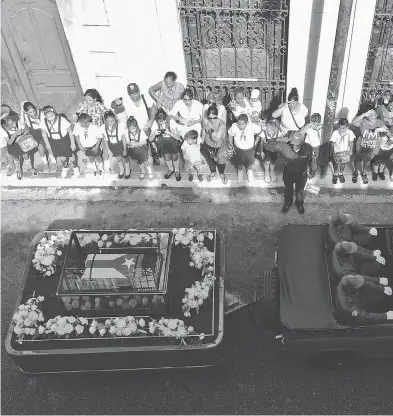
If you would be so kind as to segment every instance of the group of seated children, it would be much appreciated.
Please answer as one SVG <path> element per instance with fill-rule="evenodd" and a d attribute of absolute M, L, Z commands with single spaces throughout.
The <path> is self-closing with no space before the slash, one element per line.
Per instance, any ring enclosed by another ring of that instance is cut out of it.
<path fill-rule="evenodd" d="M 337 310 L 343 321 L 355 325 L 380 324 L 393 319 L 393 310 L 386 311 L 387 300 L 386 296 L 392 296 L 392 291 L 388 278 L 380 276 L 388 271 L 385 258 L 381 256 L 381 250 L 370 250 L 363 246 L 372 247 L 375 243 L 375 238 L 378 234 L 377 229 L 363 226 L 356 223 L 350 214 L 339 213 L 331 218 L 328 230 L 328 236 L 329 244 L 334 247 L 331 260 L 331 266 L 334 277 L 338 283 L 335 293 L 335 302 Z M 390 302 L 388 309 L 393 309 Z"/>

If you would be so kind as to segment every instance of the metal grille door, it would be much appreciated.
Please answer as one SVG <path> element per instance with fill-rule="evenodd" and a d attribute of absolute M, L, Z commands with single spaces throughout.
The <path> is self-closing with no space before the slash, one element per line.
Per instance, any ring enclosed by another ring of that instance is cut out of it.
<path fill-rule="evenodd" d="M 221 89 L 223 94 L 228 100 L 234 87 L 243 86 L 249 93 L 252 88 L 260 88 L 262 105 L 267 108 L 272 106 L 272 101 L 283 101 L 286 93 L 286 75 L 287 45 L 289 10 L 289 0 L 179 0 L 179 7 L 183 38 L 183 42 L 187 71 L 188 85 L 194 88 L 198 98 L 202 100 L 205 96 L 206 92 Z"/>
<path fill-rule="evenodd" d="M 362 99 L 362 104 L 367 103 L 378 103 L 381 99 L 385 91 L 393 89 L 393 0 L 377 0 L 372 29 L 367 60 L 363 82 Z"/>

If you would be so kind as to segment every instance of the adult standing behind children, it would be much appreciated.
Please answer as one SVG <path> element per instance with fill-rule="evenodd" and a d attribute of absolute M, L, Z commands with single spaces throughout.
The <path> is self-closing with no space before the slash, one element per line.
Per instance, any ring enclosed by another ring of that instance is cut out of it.
<path fill-rule="evenodd" d="M 102 97 L 99 92 L 95 89 L 87 89 L 84 94 L 84 102 L 80 103 L 76 111 L 73 115 L 73 121 L 77 122 L 80 114 L 84 113 L 89 115 L 91 119 L 91 123 L 99 127 L 104 123 L 104 113 L 109 110 L 104 106 Z"/>
<path fill-rule="evenodd" d="M 288 101 L 280 105 L 277 110 L 272 113 L 272 118 L 280 118 L 280 127 L 282 134 L 286 135 L 293 131 L 299 131 L 305 124 L 308 111 L 307 107 L 303 104 L 299 102 L 299 96 L 297 88 L 292 88 L 288 96 Z"/>
<path fill-rule="evenodd" d="M 180 100 L 185 89 L 183 85 L 177 81 L 177 74 L 172 71 L 168 71 L 165 75 L 163 80 L 154 85 L 149 88 L 149 93 L 152 99 L 157 103 L 156 108 L 163 108 L 167 114 L 174 106 L 176 102 Z"/>

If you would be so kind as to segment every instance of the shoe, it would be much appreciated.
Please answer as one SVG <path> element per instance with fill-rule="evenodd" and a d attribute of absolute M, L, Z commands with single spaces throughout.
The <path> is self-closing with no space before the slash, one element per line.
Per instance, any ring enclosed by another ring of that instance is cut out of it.
<path fill-rule="evenodd" d="M 373 181 L 377 181 L 378 177 L 378 174 L 374 172 L 372 172 L 372 179 Z"/>
<path fill-rule="evenodd" d="M 52 173 L 56 173 L 57 171 L 57 163 L 50 163 L 49 166 L 49 172 Z"/>
<path fill-rule="evenodd" d="M 8 167 L 7 172 L 7 176 L 12 176 L 14 172 L 14 168 L 10 167 Z"/>
<path fill-rule="evenodd" d="M 252 169 L 247 169 L 247 176 L 248 182 L 252 183 L 254 179 L 253 174 L 253 173 Z"/>
<path fill-rule="evenodd" d="M 165 179 L 169 179 L 174 173 L 174 171 L 170 171 L 170 169 L 164 176 Z"/>
<path fill-rule="evenodd" d="M 33 176 L 38 176 L 38 173 L 35 168 L 31 168 L 30 170 Z"/>
<path fill-rule="evenodd" d="M 363 173 L 365 174 L 360 175 L 362 176 L 363 184 L 368 184 L 368 181 L 367 174 Z"/>
<path fill-rule="evenodd" d="M 62 178 L 66 178 L 68 173 L 68 167 L 63 167 L 62 169 L 61 176 Z"/>
<path fill-rule="evenodd" d="M 300 204 L 296 204 L 297 208 L 299 214 L 304 214 L 305 211 L 303 203 L 298 203 Z"/>
<path fill-rule="evenodd" d="M 281 213 L 285 214 L 289 211 L 290 207 L 290 205 L 283 204 L 285 205 L 282 207 Z"/>
<path fill-rule="evenodd" d="M 227 184 L 228 180 L 227 176 L 224 174 L 220 174 L 220 176 L 222 180 L 223 184 Z"/>
<path fill-rule="evenodd" d="M 271 171 L 270 174 L 271 179 L 274 183 L 275 182 L 277 181 L 277 177 L 274 171 Z"/>
<path fill-rule="evenodd" d="M 124 179 L 127 179 L 125 180 L 130 179 L 131 175 L 131 173 L 129 173 L 129 174 L 124 176 Z"/>
<path fill-rule="evenodd" d="M 157 165 L 156 166 L 160 165 L 160 159 L 156 157 L 157 158 L 153 158 L 153 165 Z"/>
<path fill-rule="evenodd" d="M 188 179 L 190 182 L 193 181 L 194 177 L 194 175 L 190 173 L 188 177 Z"/>
<path fill-rule="evenodd" d="M 207 178 L 208 183 L 209 182 L 214 179 L 216 179 L 217 175 L 217 173 L 215 172 L 213 172 L 209 174 Z"/>
<path fill-rule="evenodd" d="M 239 170 L 237 174 L 237 181 L 240 185 L 243 181 L 243 170 Z"/>
<path fill-rule="evenodd" d="M 93 172 L 95 177 L 96 177 L 98 173 L 99 172 L 95 171 Z"/>
<path fill-rule="evenodd" d="M 203 182 L 203 175 L 201 174 L 199 174 L 197 175 L 199 182 Z"/>
<path fill-rule="evenodd" d="M 73 177 L 76 178 L 80 177 L 80 172 L 79 167 L 74 167 L 73 170 Z"/>
<path fill-rule="evenodd" d="M 139 176 L 139 178 L 141 181 L 144 180 L 145 176 L 145 173 L 141 173 Z"/>
<path fill-rule="evenodd" d="M 264 179 L 266 183 L 270 183 L 271 181 L 271 176 L 269 172 L 265 172 L 265 176 Z"/>
<path fill-rule="evenodd" d="M 383 181 L 385 180 L 385 176 L 384 172 L 379 172 L 378 174 L 379 178 Z"/>
<path fill-rule="evenodd" d="M 20 180 L 22 179 L 23 175 L 24 174 L 20 171 L 17 171 L 17 179 Z"/>
<path fill-rule="evenodd" d="M 345 179 L 344 175 L 340 174 L 342 175 L 339 175 L 340 184 L 341 183 L 345 183 Z"/>
<path fill-rule="evenodd" d="M 352 177 L 352 181 L 353 183 L 357 183 L 358 179 L 358 173 L 353 173 Z"/>
<path fill-rule="evenodd" d="M 103 171 L 102 170 L 98 170 L 98 176 L 102 176 L 103 175 Z"/>
<path fill-rule="evenodd" d="M 124 178 L 124 173 L 122 174 L 118 174 L 118 179 L 120 180 Z"/>
<path fill-rule="evenodd" d="M 338 176 L 337 175 L 333 175 L 332 182 L 333 184 L 337 184 L 338 180 Z"/>
<path fill-rule="evenodd" d="M 43 167 L 43 173 L 49 173 L 50 172 L 49 167 L 46 163 Z"/>
<path fill-rule="evenodd" d="M 147 174 L 148 178 L 148 180 L 153 180 L 154 178 L 154 174 L 151 172 Z"/>
<path fill-rule="evenodd" d="M 176 171 L 175 173 L 176 181 L 180 181 L 181 180 L 181 176 L 180 172 Z"/>

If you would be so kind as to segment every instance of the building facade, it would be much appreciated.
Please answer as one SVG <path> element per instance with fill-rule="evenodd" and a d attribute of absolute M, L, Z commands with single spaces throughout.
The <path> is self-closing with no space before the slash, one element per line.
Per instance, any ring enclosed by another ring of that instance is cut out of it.
<path fill-rule="evenodd" d="M 263 107 L 273 109 L 282 101 L 292 87 L 297 87 L 302 100 L 311 112 L 318 112 L 324 115 L 340 4 L 340 0 L 29 0 L 1 0 L 2 22 L 2 101 L 16 107 L 21 99 L 28 99 L 40 105 L 52 104 L 60 111 L 68 112 L 81 97 L 84 90 L 94 88 L 101 92 L 107 105 L 114 97 L 125 96 L 127 83 L 136 82 L 144 93 L 148 95 L 148 88 L 162 79 L 166 71 L 176 71 L 179 81 L 194 88 L 199 98 L 203 99 L 208 90 L 220 88 L 228 100 L 234 86 L 243 86 L 248 90 L 260 88 Z M 345 52 L 337 104 L 337 114 L 353 118 L 361 102 L 373 95 L 375 91 L 393 88 L 393 41 L 392 18 L 393 0 L 353 0 L 352 12 Z"/>

